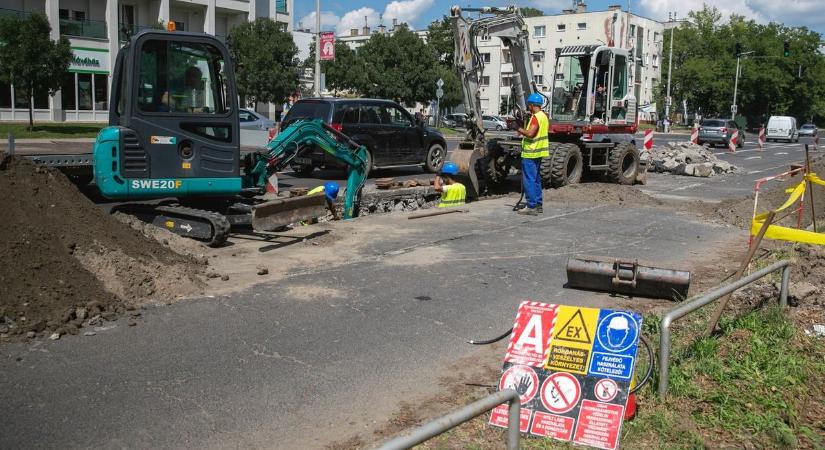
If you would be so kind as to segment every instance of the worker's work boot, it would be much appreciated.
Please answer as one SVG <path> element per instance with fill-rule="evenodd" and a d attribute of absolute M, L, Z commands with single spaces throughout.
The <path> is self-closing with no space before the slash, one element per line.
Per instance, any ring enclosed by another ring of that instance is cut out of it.
<path fill-rule="evenodd" d="M 536 212 L 539 214 L 543 214 L 543 207 L 541 206 L 537 206 L 536 208 Z"/>
<path fill-rule="evenodd" d="M 537 208 L 532 208 L 526 207 L 521 209 L 517 212 L 517 214 L 524 215 L 530 215 L 534 216 L 538 215 Z"/>

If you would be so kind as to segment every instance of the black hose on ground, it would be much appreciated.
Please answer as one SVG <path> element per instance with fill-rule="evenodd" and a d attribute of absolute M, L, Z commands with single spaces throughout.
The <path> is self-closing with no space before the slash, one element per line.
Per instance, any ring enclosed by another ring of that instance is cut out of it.
<path fill-rule="evenodd" d="M 473 345 L 488 345 L 499 341 L 503 339 L 511 334 L 513 330 L 512 326 L 511 328 L 506 331 L 506 332 L 499 336 L 488 340 L 470 340 L 466 342 Z"/>

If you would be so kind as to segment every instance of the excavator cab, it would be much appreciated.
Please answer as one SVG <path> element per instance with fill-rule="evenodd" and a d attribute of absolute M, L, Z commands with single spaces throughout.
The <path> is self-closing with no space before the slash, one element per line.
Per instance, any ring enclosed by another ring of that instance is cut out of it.
<path fill-rule="evenodd" d="M 636 119 L 636 100 L 629 88 L 631 51 L 619 48 L 593 45 L 594 46 L 568 46 L 556 50 L 556 63 L 553 81 L 550 110 L 552 120 L 557 123 L 570 123 L 580 126 L 593 126 L 624 127 L 632 126 Z"/>
<path fill-rule="evenodd" d="M 231 61 L 226 47 L 215 38 L 204 34 L 154 30 L 138 33 L 118 54 L 115 66 L 109 126 L 101 131 L 95 146 L 95 178 L 103 196 L 116 199 L 153 198 L 165 196 L 227 196 L 241 192 L 239 125 L 237 98 Z"/>

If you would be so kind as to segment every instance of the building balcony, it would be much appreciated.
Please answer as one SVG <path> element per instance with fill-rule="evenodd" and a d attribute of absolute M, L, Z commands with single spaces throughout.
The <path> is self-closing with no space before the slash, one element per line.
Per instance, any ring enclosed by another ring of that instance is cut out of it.
<path fill-rule="evenodd" d="M 276 0 L 275 5 L 277 14 L 283 14 L 285 15 L 289 13 L 287 5 L 287 0 Z"/>
<path fill-rule="evenodd" d="M 5 18 L 9 18 L 24 19 L 31 15 L 31 12 L 27 11 L 22 11 L 3 8 L 0 8 L 0 19 Z"/>
<path fill-rule="evenodd" d="M 120 22 L 118 28 L 119 38 L 121 42 L 126 42 L 129 36 L 133 36 L 144 30 L 155 30 L 164 31 L 165 29 L 163 25 L 159 23 L 152 25 L 142 25 L 128 24 Z"/>
<path fill-rule="evenodd" d="M 107 27 L 105 21 L 100 21 L 84 20 L 82 21 L 66 19 L 60 19 L 59 23 L 60 27 L 60 33 L 67 36 L 103 39 L 107 39 Z"/>

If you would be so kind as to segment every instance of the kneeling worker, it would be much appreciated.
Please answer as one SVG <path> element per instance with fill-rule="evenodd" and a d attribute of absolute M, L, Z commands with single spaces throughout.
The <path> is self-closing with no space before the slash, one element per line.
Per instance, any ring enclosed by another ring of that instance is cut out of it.
<path fill-rule="evenodd" d="M 542 109 L 544 99 L 541 94 L 533 93 L 527 99 L 527 104 L 532 116 L 526 129 L 519 127 L 515 131 L 524 137 L 522 143 L 521 161 L 523 180 L 523 189 L 527 203 L 526 207 L 518 211 L 519 214 L 532 215 L 543 212 L 542 191 L 542 182 L 539 171 L 542 159 L 549 157 L 549 119 Z"/>
<path fill-rule="evenodd" d="M 323 192 L 326 198 L 327 204 L 328 207 L 335 220 L 338 220 L 338 215 L 334 205 L 334 202 L 339 192 L 339 184 L 330 181 L 309 191 L 306 195 L 315 195 L 319 194 Z"/>
<path fill-rule="evenodd" d="M 441 193 L 441 200 L 438 207 L 443 208 L 464 205 L 466 197 L 466 189 L 464 185 L 456 181 L 453 177 L 457 175 L 459 171 L 457 165 L 451 161 L 446 161 L 441 169 L 440 174 L 435 177 L 434 186 L 434 190 Z"/>

